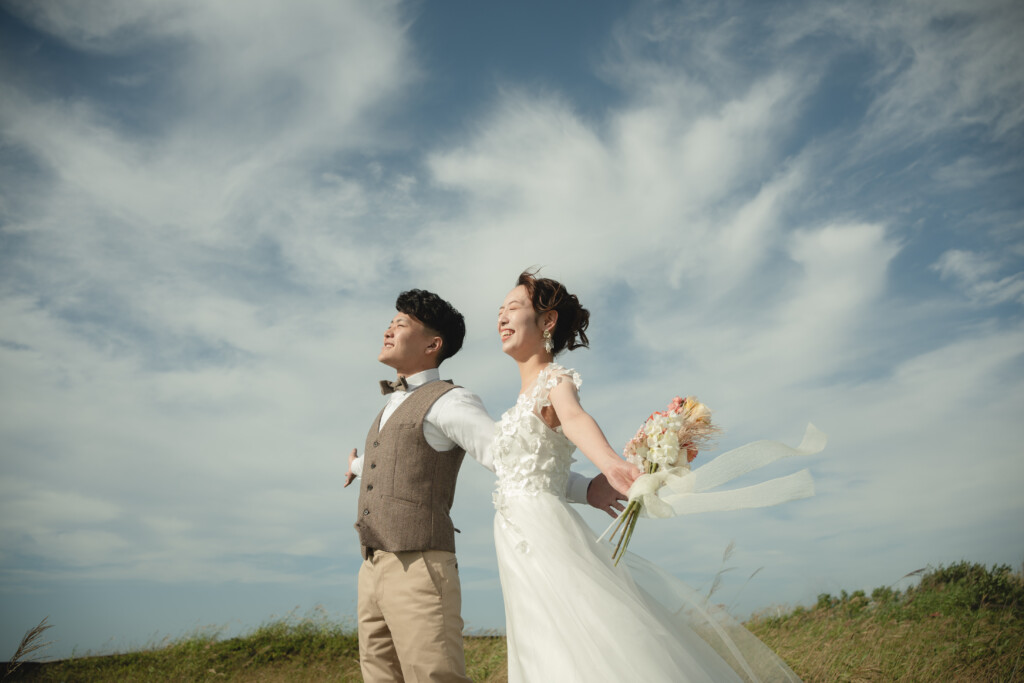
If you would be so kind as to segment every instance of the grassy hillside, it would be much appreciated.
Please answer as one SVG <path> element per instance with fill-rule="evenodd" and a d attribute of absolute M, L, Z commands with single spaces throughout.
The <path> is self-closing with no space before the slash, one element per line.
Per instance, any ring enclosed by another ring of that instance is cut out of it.
<path fill-rule="evenodd" d="M 965 562 L 924 572 L 919 585 L 902 592 L 884 588 L 834 596 L 822 594 L 814 607 L 798 608 L 785 615 L 754 617 L 747 626 L 782 656 L 805 681 L 1024 681 L 1024 581 L 1007 566 L 986 567 Z M 245 636 L 222 641 L 214 637 L 191 637 L 161 648 L 127 654 L 79 658 L 42 664 L 26 663 L 3 680 L 8 681 L 192 681 L 293 682 L 360 681 L 356 636 L 350 630 L 320 618 L 283 620 L 267 624 Z M 466 640 L 469 675 L 480 683 L 505 682 L 505 643 L 502 637 L 473 637 Z"/>
<path fill-rule="evenodd" d="M 764 616 L 750 620 L 746 626 L 785 659 L 798 674 L 808 681 L 1024 681 L 1024 581 L 1005 564 L 988 569 L 980 565 L 963 562 L 924 572 L 918 585 L 901 593 L 887 587 L 877 588 L 869 595 L 862 591 L 836 596 L 821 594 L 814 608 L 799 608 L 781 617 Z"/>

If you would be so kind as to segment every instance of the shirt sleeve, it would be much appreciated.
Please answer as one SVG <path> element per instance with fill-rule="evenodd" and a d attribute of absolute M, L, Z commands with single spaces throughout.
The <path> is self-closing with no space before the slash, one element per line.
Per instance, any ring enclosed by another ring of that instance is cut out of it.
<path fill-rule="evenodd" d="M 459 446 L 482 465 L 493 472 L 494 468 L 492 446 L 495 430 L 495 422 L 488 413 L 480 398 L 471 391 L 461 388 L 455 388 L 445 394 L 435 402 L 425 416 L 424 425 L 424 434 L 430 444 L 439 450 L 448 450 L 451 446 L 447 448 L 438 448 L 431 438 L 432 427 L 453 443 Z"/>
<path fill-rule="evenodd" d="M 566 491 L 566 498 L 568 502 L 580 504 L 588 504 L 587 497 L 588 488 L 592 479 L 574 471 L 570 470 Z"/>
<path fill-rule="evenodd" d="M 361 454 L 357 458 L 352 461 L 351 466 L 351 472 L 357 477 L 361 477 L 361 476 L 363 470 L 364 458 Z"/>

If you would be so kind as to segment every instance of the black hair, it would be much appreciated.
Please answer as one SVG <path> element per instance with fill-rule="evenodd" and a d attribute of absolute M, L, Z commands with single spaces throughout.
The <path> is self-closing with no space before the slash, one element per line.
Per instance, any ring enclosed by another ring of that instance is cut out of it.
<path fill-rule="evenodd" d="M 465 324 L 463 316 L 448 302 L 432 292 L 413 288 L 398 295 L 395 306 L 397 311 L 409 315 L 440 336 L 442 340 L 442 346 L 438 358 L 438 365 L 446 359 L 452 357 L 461 349 L 465 335 Z"/>
<path fill-rule="evenodd" d="M 571 350 L 589 346 L 589 341 L 585 332 L 589 324 L 590 313 L 580 303 L 576 295 L 569 293 L 564 285 L 552 279 L 536 277 L 536 271 L 527 270 L 520 274 L 516 284 L 526 287 L 531 303 L 538 316 L 553 310 L 557 312 L 558 316 L 552 338 L 554 355 L 567 348 Z"/>

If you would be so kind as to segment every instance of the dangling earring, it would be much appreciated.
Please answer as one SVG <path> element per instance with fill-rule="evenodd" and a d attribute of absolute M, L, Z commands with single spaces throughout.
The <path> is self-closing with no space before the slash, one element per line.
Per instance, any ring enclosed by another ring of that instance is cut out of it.
<path fill-rule="evenodd" d="M 544 346 L 546 352 L 552 353 L 553 349 L 553 343 L 552 336 L 549 330 L 545 329 L 543 332 Z"/>

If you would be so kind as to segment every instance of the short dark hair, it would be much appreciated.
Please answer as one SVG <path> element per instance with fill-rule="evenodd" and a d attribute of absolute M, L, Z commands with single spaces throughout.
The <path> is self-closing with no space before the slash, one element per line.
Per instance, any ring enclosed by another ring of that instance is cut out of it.
<path fill-rule="evenodd" d="M 432 292 L 413 288 L 398 295 L 395 306 L 397 311 L 409 315 L 440 336 L 442 340 L 442 346 L 438 359 L 438 365 L 446 359 L 452 357 L 461 349 L 465 335 L 465 323 L 462 314 L 447 301 Z"/>

